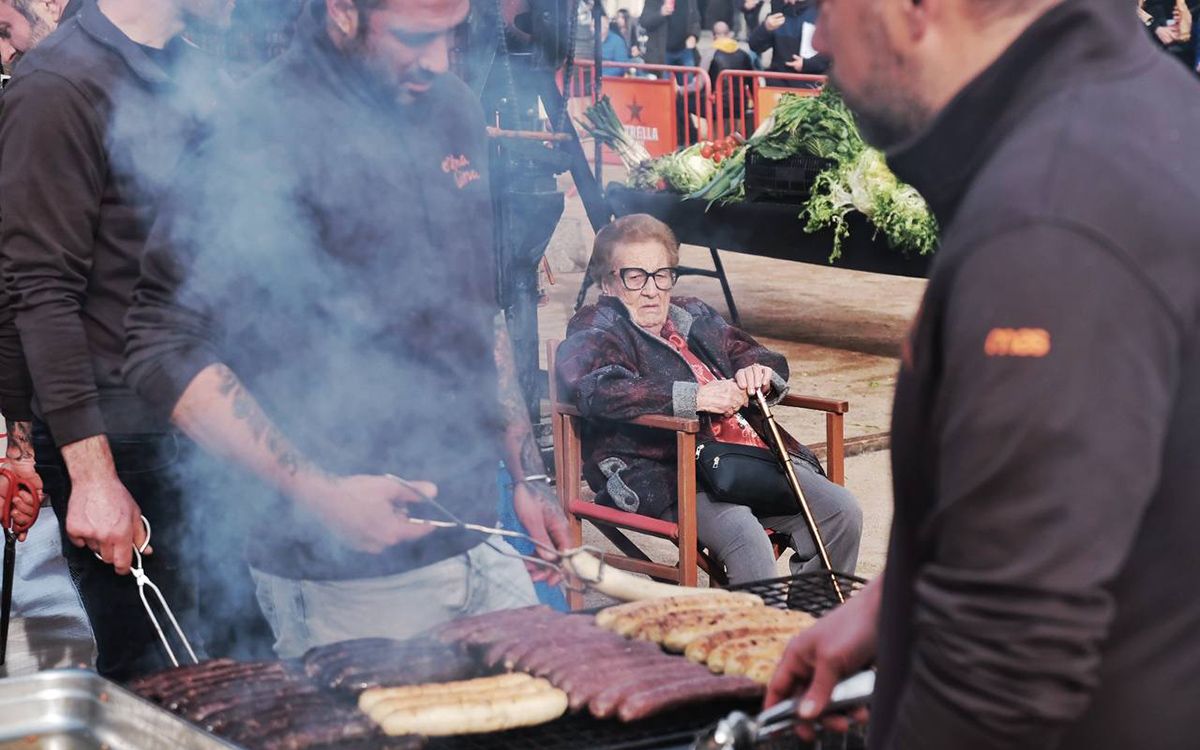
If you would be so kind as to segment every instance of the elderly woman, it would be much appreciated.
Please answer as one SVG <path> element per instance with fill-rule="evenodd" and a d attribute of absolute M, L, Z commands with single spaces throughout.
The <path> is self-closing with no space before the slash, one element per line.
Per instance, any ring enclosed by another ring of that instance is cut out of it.
<path fill-rule="evenodd" d="M 668 226 L 648 215 L 631 215 L 613 222 L 597 235 L 590 271 L 602 294 L 597 304 L 581 309 L 569 323 L 568 336 L 558 351 L 556 371 L 565 395 L 589 419 L 583 437 L 585 476 L 600 502 L 628 511 L 674 520 L 676 500 L 675 441 L 672 434 L 613 422 L 655 413 L 702 419 L 702 440 L 763 447 L 760 416 L 748 407 L 752 392 L 761 388 L 770 402 L 777 402 L 787 390 L 787 360 L 765 348 L 744 332 L 727 324 L 713 309 L 695 298 L 672 298 L 671 291 L 677 279 L 679 244 Z M 821 562 L 801 514 L 757 519 L 748 506 L 718 502 L 699 491 L 697 498 L 698 539 L 723 564 L 732 583 L 774 577 L 778 570 L 765 528 L 786 536 L 795 552 L 793 570 L 806 571 L 820 568 Z M 857 502 L 848 491 L 826 479 L 811 452 L 787 436 L 798 478 L 820 527 L 836 569 L 852 573 L 856 566 L 862 519 Z"/>

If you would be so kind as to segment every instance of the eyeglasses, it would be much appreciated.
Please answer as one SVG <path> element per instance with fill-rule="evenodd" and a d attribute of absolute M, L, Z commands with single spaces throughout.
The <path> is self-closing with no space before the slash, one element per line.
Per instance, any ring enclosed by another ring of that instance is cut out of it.
<path fill-rule="evenodd" d="M 650 278 L 654 279 L 655 288 L 661 291 L 668 291 L 673 288 L 679 277 L 678 267 L 664 267 L 652 272 L 641 268 L 628 267 L 616 270 L 612 274 L 619 276 L 625 288 L 630 291 L 639 291 L 644 289 Z"/>

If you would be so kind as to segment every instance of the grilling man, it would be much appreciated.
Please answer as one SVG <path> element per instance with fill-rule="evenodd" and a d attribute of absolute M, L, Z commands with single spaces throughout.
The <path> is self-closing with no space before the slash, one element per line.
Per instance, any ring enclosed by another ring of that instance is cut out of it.
<path fill-rule="evenodd" d="M 888 150 L 891 166 L 928 198 L 944 229 L 941 248 L 903 362 L 896 393 L 892 443 L 896 509 L 886 575 L 794 642 L 771 686 L 771 701 L 801 691 L 803 715 L 816 716 L 836 679 L 877 660 L 880 680 L 872 708 L 871 746 L 933 750 L 1195 748 L 1195 709 L 1200 703 L 1200 583 L 1200 543 L 1200 461 L 1200 256 L 1197 252 L 1200 155 L 1179 123 L 1200 123 L 1200 95 L 1187 71 L 1153 47 L 1126 0 L 825 0 L 816 42 L 833 60 L 832 74 L 872 141 Z"/>
<path fill-rule="evenodd" d="M 161 183 L 171 171 L 198 114 L 175 95 L 180 88 L 194 89 L 212 76 L 187 77 L 188 70 L 208 70 L 179 35 L 189 20 L 228 21 L 231 4 L 228 0 L 89 0 L 80 11 L 23 58 L 0 103 L 0 264 L 34 389 L 35 443 L 39 472 L 63 529 L 65 550 L 97 640 L 99 672 L 119 680 L 166 665 L 132 580 L 113 573 L 129 573 L 134 544 L 143 541 L 142 514 L 154 524 L 156 560 L 148 570 L 178 610 L 194 610 L 199 565 L 181 563 L 194 548 L 184 543 L 172 468 L 180 448 L 165 417 L 127 386 L 121 374 L 124 344 L 123 323 Z"/>
<path fill-rule="evenodd" d="M 253 526 L 249 555 L 260 602 L 275 631 L 277 654 L 290 658 L 317 644 L 365 636 L 404 637 L 460 615 L 528 604 L 534 600 L 529 574 L 503 542 L 463 530 L 438 530 L 408 522 L 409 515 L 494 525 L 497 518 L 496 470 L 503 457 L 518 478 L 544 473 L 515 383 L 503 328 L 497 329 L 487 145 L 480 106 L 466 85 L 448 73 L 451 34 L 470 10 L 467 0 L 321 0 L 304 13 L 292 49 L 248 81 L 183 168 L 154 230 L 130 317 L 127 372 L 140 393 L 170 412 L 177 426 L 240 470 L 245 522 Z M 565 521 L 551 495 L 532 481 L 516 486 L 516 512 L 535 538 L 565 542 Z"/>

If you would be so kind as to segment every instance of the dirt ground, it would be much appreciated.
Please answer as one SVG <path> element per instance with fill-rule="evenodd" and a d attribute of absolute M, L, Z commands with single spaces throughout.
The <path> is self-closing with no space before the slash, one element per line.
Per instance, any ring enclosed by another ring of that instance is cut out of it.
<path fill-rule="evenodd" d="M 923 280 L 872 274 L 724 252 L 721 256 L 741 317 L 742 327 L 768 346 L 785 354 L 791 366 L 791 392 L 849 400 L 845 437 L 878 436 L 889 429 L 892 399 L 901 341 L 926 286 Z M 578 200 L 572 197 L 548 253 L 555 284 L 546 286 L 548 298 L 540 313 L 541 338 L 561 338 L 572 311 L 593 237 Z M 847 485 L 862 502 L 866 522 L 857 573 L 869 577 L 878 574 L 883 566 L 892 509 L 891 473 L 887 450 L 876 450 L 846 459 Z M 780 412 L 780 422 L 805 443 L 824 441 L 823 416 L 789 409 Z M 723 312 L 728 312 L 717 280 L 685 276 L 678 285 L 674 294 L 699 297 Z M 708 249 L 684 246 L 681 264 L 711 269 Z M 670 560 L 677 553 L 670 544 L 659 542 L 648 547 L 655 559 Z M 607 544 L 598 533 L 587 534 L 588 543 Z M 781 575 L 787 572 L 785 559 L 780 561 Z"/>

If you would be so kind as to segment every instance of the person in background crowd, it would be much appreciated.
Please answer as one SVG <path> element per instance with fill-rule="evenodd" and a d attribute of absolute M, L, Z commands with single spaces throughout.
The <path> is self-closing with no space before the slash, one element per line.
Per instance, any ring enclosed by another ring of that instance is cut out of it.
<path fill-rule="evenodd" d="M 1154 38 L 1164 50 L 1185 64 L 1191 69 L 1195 69 L 1197 42 L 1193 34 L 1194 19 L 1192 9 L 1185 0 L 1138 0 L 1138 14 Z"/>
<path fill-rule="evenodd" d="M 276 654 L 296 658 L 315 645 L 363 637 L 406 638 L 455 617 L 536 603 L 530 574 L 501 538 L 410 523 L 410 508 L 424 518 L 446 518 L 430 497 L 467 522 L 494 527 L 498 512 L 497 468 L 502 459 L 515 479 L 513 510 L 530 535 L 547 547 L 569 544 L 566 518 L 549 486 L 517 379 L 506 327 L 495 296 L 492 208 L 484 117 L 477 96 L 449 70 L 454 31 L 470 12 L 469 0 L 327 0 L 310 4 L 288 52 L 246 81 L 177 171 L 149 241 L 127 326 L 128 381 L 206 450 L 223 460 L 242 478 L 240 521 L 254 530 L 248 552 L 259 599 L 275 634 Z M 312 148 L 313 132 L 329 133 L 331 148 Z"/>
<path fill-rule="evenodd" d="M 819 6 L 811 0 L 772 0 L 772 12 L 750 37 L 749 47 L 760 55 L 771 49 L 772 55 L 768 70 L 776 72 L 815 75 L 824 74 L 828 67 L 828 58 L 818 53 L 812 43 L 819 15 Z M 774 84 L 800 88 L 810 88 L 816 84 L 790 81 L 785 84 Z"/>
<path fill-rule="evenodd" d="M 708 69 L 708 74 L 713 86 L 717 86 L 720 73 L 729 70 L 738 70 L 751 71 L 755 69 L 754 61 L 749 53 L 738 45 L 728 24 L 722 21 L 714 25 L 714 53 Z M 753 84 L 751 78 L 744 78 L 726 90 L 722 115 L 727 119 L 731 118 L 740 122 L 742 114 L 750 103 Z M 751 133 L 753 128 L 753 123 L 748 123 Z M 750 135 L 747 131 L 742 135 Z"/>
<path fill-rule="evenodd" d="M 6 72 L 10 72 L 14 64 L 23 54 L 50 34 L 57 26 L 61 13 L 57 0 L 0 0 L 0 60 Z"/>
<path fill-rule="evenodd" d="M 735 3 L 739 3 L 743 0 L 707 0 L 704 5 L 702 11 L 703 28 L 713 30 L 717 23 L 724 23 L 728 26 L 733 26 L 735 11 Z"/>
<path fill-rule="evenodd" d="M 157 196 L 199 114 L 170 99 L 171 84 L 194 72 L 187 85 L 212 80 L 206 65 L 179 36 L 189 20 L 202 17 L 218 22 L 228 16 L 230 4 L 219 0 L 88 0 L 76 15 L 25 56 L 0 101 L 0 265 L 33 387 L 34 444 L 38 469 L 62 529 L 63 547 L 97 640 L 97 670 L 119 681 L 168 666 L 129 573 L 134 545 L 144 541 L 143 514 L 153 523 L 154 541 L 145 564 L 173 607 L 203 637 L 196 608 L 202 570 L 194 541 L 187 543 L 173 467 L 182 449 L 161 413 L 133 393 L 120 373 L 124 355 L 124 320 Z"/>
<path fill-rule="evenodd" d="M 1200 123 L 1200 88 L 1187 70 L 1162 56 L 1139 26 L 1130 0 L 825 0 L 816 44 L 832 59 L 831 75 L 870 143 L 884 150 L 894 173 L 926 196 L 942 230 L 938 257 L 903 352 L 895 393 L 891 442 L 895 505 L 886 572 L 792 641 L 770 686 L 767 703 L 797 696 L 802 719 L 818 717 L 836 681 L 874 663 L 878 676 L 870 708 L 869 747 L 882 750 L 1195 750 L 1200 689 L 1200 587 L 1192 573 L 1200 569 L 1200 460 L 1200 253 L 1195 123 Z"/>
<path fill-rule="evenodd" d="M 764 6 L 764 0 L 743 0 L 741 13 L 743 20 L 747 37 L 757 30 L 761 23 L 762 10 Z"/>
<path fill-rule="evenodd" d="M 696 48 L 701 31 L 700 16 L 696 0 L 647 0 L 639 22 L 647 30 L 648 36 L 644 56 L 647 63 L 683 66 L 692 66 L 696 64 Z M 683 76 L 677 76 L 681 83 Z"/>
<path fill-rule="evenodd" d="M 601 23 L 602 45 L 602 59 L 607 62 L 631 62 L 632 58 L 629 47 L 616 22 L 609 22 L 608 17 L 604 16 Z M 622 77 L 628 73 L 629 69 L 621 67 L 602 67 L 602 75 L 612 77 Z"/>

